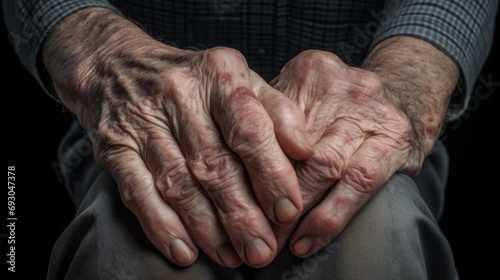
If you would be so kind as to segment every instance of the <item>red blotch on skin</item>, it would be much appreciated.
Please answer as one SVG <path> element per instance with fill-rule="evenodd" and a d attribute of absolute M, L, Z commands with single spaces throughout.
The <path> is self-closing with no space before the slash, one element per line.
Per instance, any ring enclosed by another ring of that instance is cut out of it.
<path fill-rule="evenodd" d="M 440 124 L 437 124 L 435 119 L 431 116 L 429 116 L 427 120 L 426 131 L 427 135 L 433 140 L 436 136 L 437 138 L 438 130 L 438 125 Z M 433 112 L 427 112 L 428 114 L 432 114 L 438 112 L 440 112 L 440 106 L 438 100 L 438 99 L 435 95 L 435 93 L 431 85 L 426 85 L 429 97 Z"/>
<path fill-rule="evenodd" d="M 254 99 L 256 98 L 254 93 L 247 88 L 242 86 L 235 88 L 227 97 L 227 101 L 233 102 L 237 102 L 241 104 L 248 102 L 248 99 Z"/>
<path fill-rule="evenodd" d="M 241 116 L 251 112 L 255 110 L 255 105 L 258 101 L 254 93 L 250 90 L 243 86 L 241 86 L 236 88 L 229 94 L 225 97 L 226 109 L 231 112 L 237 116 Z"/>
<path fill-rule="evenodd" d="M 430 119 L 429 122 L 430 125 L 427 126 L 427 133 L 430 138 L 433 139 L 437 136 L 437 130 L 434 124 L 433 123 L 433 119 Z"/>
<path fill-rule="evenodd" d="M 222 85 L 226 85 L 230 83 L 232 78 L 232 75 L 230 73 L 224 72 L 219 75 L 220 82 Z"/>

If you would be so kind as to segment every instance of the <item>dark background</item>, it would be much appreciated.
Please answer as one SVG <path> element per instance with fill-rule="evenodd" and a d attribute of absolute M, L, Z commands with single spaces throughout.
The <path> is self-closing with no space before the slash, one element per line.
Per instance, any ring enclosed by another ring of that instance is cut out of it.
<path fill-rule="evenodd" d="M 16 276 L 29 276 L 29 279 L 44 279 L 52 247 L 56 239 L 68 224 L 74 213 L 73 207 L 65 191 L 63 182 L 59 181 L 51 164 L 57 161 L 56 152 L 58 143 L 70 123 L 70 117 L 50 98 L 41 90 L 36 82 L 21 65 L 9 42 L 2 16 L 0 34 L 2 53 L 1 60 L 2 70 L 0 91 L 4 108 L 2 135 L 6 166 L 16 166 L 16 184 Z M 497 255 L 499 233 L 497 228 L 498 220 L 498 189 L 500 185 L 497 180 L 499 147 L 494 143 L 493 133 L 498 133 L 498 115 L 494 115 L 494 108 L 498 108 L 500 88 L 500 35 L 496 35 L 491 54 L 480 75 L 481 79 L 476 84 L 473 100 L 467 113 L 457 122 L 449 123 L 442 139 L 448 148 L 451 161 L 446 207 L 440 224 L 454 251 L 457 266 L 462 279 L 485 279 L 497 274 L 499 264 Z M 0 276 L 7 268 L 5 260 L 7 252 L 5 234 L 7 230 L 2 224 L 0 231 L 1 255 Z M 3 217 L 7 211 L 7 199 L 2 199 L 5 209 L 1 211 Z M 21 279 L 8 272 L 6 279 Z M 8 190 L 4 188 L 0 197 L 5 197 Z M 498 16 L 496 34 L 500 34 Z M 2 218 L 1 224 L 8 223 Z"/>

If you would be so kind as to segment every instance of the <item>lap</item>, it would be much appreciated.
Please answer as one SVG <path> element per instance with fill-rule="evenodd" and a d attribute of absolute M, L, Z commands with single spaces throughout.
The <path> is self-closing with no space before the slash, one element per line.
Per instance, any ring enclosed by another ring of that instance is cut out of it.
<path fill-rule="evenodd" d="M 440 213 L 442 199 L 424 200 L 426 196 L 434 198 L 433 192 L 444 192 L 443 181 L 447 176 L 438 170 L 447 162 L 438 154 L 437 159 L 430 158 L 424 167 L 422 174 L 415 180 L 403 174 L 395 174 L 365 207 L 351 221 L 341 235 L 314 256 L 303 260 L 293 256 L 286 247 L 268 267 L 257 269 L 244 266 L 235 269 L 221 268 L 202 253 L 193 265 L 186 268 L 175 266 L 160 254 L 148 240 L 135 217 L 122 203 L 115 183 L 110 175 L 98 168 L 92 160 L 85 161 L 70 173 L 72 181 L 79 176 L 88 180 L 75 180 L 73 185 L 68 184 L 69 191 L 77 190 L 73 197 L 78 205 L 77 215 L 55 244 L 49 270 L 49 279 L 138 279 L 260 279 L 432 279 L 457 279 L 451 250 L 437 223 Z M 84 138 L 69 138 L 65 145 L 81 145 Z M 70 153 L 79 149 L 65 149 Z"/>

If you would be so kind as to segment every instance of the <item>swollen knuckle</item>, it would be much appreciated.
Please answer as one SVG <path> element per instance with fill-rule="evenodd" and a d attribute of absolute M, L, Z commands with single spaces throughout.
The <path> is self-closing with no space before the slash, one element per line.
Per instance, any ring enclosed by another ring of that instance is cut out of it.
<path fill-rule="evenodd" d="M 310 50 L 306 50 L 299 54 L 290 64 L 291 68 L 294 68 L 307 77 L 309 73 L 314 73 L 318 66 L 325 62 L 324 58 L 325 59 L 327 55 L 326 52 L 322 51 Z"/>
<path fill-rule="evenodd" d="M 310 62 L 312 66 L 313 65 L 317 65 L 326 62 L 342 63 L 341 59 L 336 55 L 332 53 L 327 51 L 315 50 L 307 50 L 303 52 L 302 51 L 301 55 L 305 60 Z"/>
<path fill-rule="evenodd" d="M 356 69 L 356 75 L 354 75 L 355 83 L 360 86 L 358 92 L 361 97 L 371 98 L 378 94 L 383 90 L 384 86 L 382 81 L 380 77 L 376 73 L 369 71 L 360 69 Z"/>
<path fill-rule="evenodd" d="M 194 158 L 187 158 L 187 164 L 191 172 L 199 183 L 205 187 L 210 192 L 216 191 L 219 188 L 233 181 L 238 173 L 241 172 L 241 168 L 235 161 L 232 155 L 228 152 L 214 152 L 209 153 L 212 155 L 201 156 Z"/>
<path fill-rule="evenodd" d="M 302 52 L 294 58 L 286 65 L 282 71 L 287 71 L 288 75 L 292 75 L 293 79 L 300 83 L 308 83 L 315 82 L 318 73 L 321 73 L 331 75 L 332 71 L 339 71 L 335 69 L 343 69 L 347 67 L 337 55 L 327 51 L 317 50 L 307 50 Z"/>
<path fill-rule="evenodd" d="M 242 53 L 235 49 L 227 47 L 216 47 L 203 51 L 203 57 L 209 66 L 218 68 L 219 67 L 224 67 L 235 61 L 243 62 L 247 63 Z"/>

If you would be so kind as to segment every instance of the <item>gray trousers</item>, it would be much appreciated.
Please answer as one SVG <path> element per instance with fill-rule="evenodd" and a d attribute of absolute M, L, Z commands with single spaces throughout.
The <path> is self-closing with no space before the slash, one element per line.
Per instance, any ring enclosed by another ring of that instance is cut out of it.
<path fill-rule="evenodd" d="M 218 266 L 201 252 L 197 261 L 190 267 L 178 267 L 161 255 L 147 239 L 134 215 L 122 204 L 116 184 L 111 176 L 96 166 L 89 151 L 90 143 L 75 122 L 60 146 L 60 161 L 69 192 L 77 207 L 76 216 L 59 238 L 54 246 L 48 270 L 48 280 L 57 279 L 115 279 L 119 280 L 134 279 L 204 280 L 215 279 L 241 280 L 246 279 L 270 280 L 287 279 L 313 279 L 317 280 L 330 279 L 458 279 L 451 248 L 437 224 L 443 208 L 448 164 L 446 148 L 440 142 L 425 163 L 423 170 L 416 179 L 403 174 L 395 174 L 375 196 L 351 221 L 342 233 L 326 247 L 315 255 L 306 259 L 297 258 L 286 248 L 268 267 L 256 269 L 244 265 L 231 269 Z"/>

